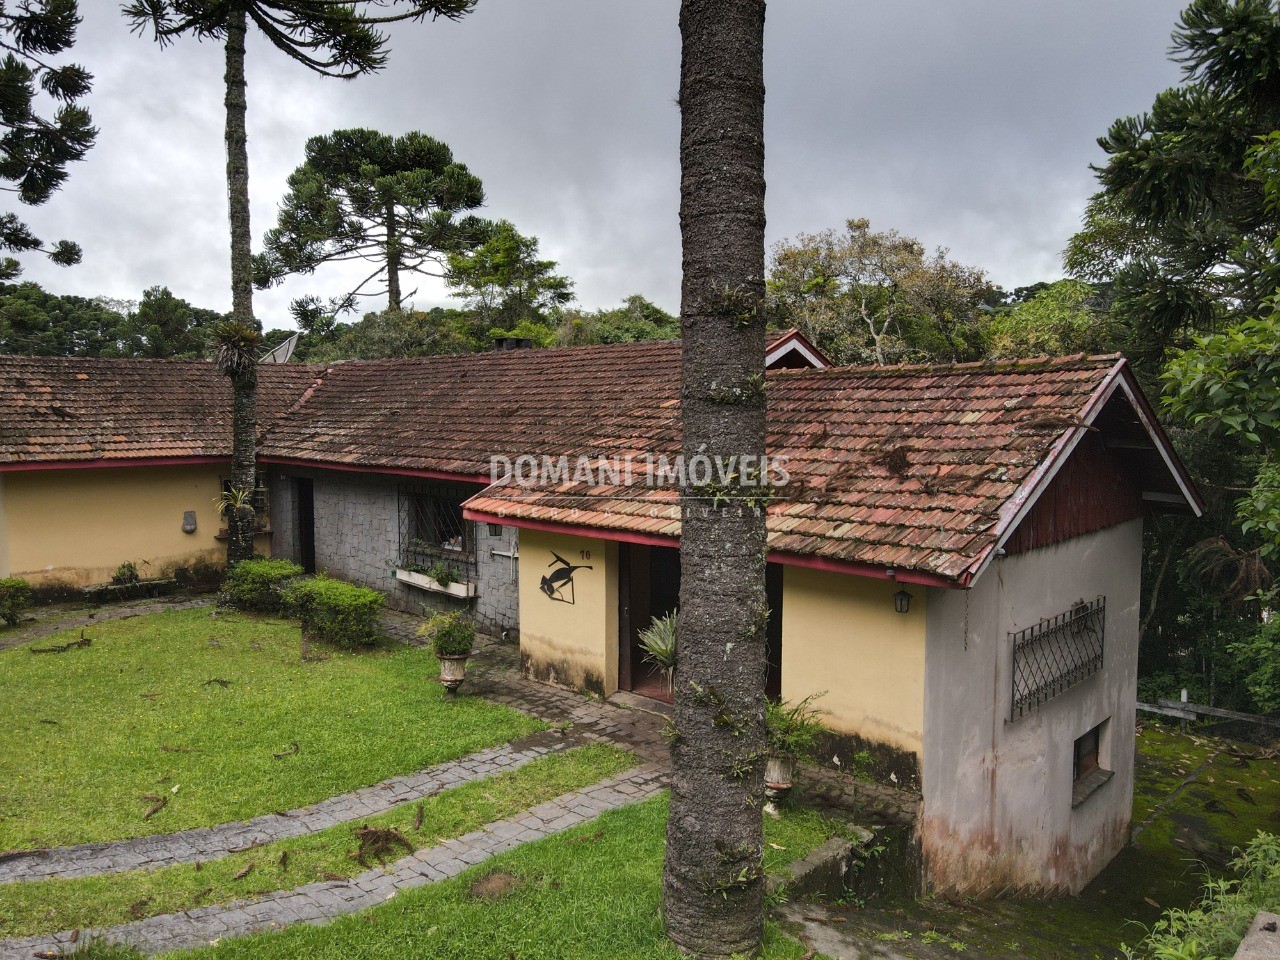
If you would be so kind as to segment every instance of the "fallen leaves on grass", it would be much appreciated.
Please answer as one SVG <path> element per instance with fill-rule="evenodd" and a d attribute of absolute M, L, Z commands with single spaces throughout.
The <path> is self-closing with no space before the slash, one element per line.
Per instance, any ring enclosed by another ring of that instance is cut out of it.
<path fill-rule="evenodd" d="M 140 797 L 145 802 L 151 804 L 147 811 L 143 815 L 143 820 L 149 820 L 156 814 L 162 810 L 169 802 L 169 797 L 165 796 L 164 797 L 151 794 Z"/>
<path fill-rule="evenodd" d="M 67 652 L 71 650 L 86 648 L 92 645 L 92 639 L 85 636 L 83 629 L 79 640 L 69 642 L 65 644 L 42 647 L 28 647 L 28 651 L 32 654 L 58 654 Z"/>
<path fill-rule="evenodd" d="M 386 859 L 401 848 L 408 854 L 414 850 L 413 844 L 397 829 L 376 827 L 372 825 L 365 825 L 354 829 L 354 836 L 359 842 L 359 848 L 348 856 L 367 868 L 370 866 L 370 859 L 375 859 L 380 863 L 385 863 Z"/>

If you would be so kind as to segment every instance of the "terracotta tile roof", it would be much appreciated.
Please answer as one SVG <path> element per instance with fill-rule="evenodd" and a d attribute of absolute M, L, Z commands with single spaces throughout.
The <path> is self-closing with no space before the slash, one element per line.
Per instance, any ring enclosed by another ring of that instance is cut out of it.
<path fill-rule="evenodd" d="M 404 360 L 352 361 L 334 365 L 323 376 L 321 384 L 295 411 L 270 430 L 262 448 L 262 455 L 376 469 L 412 470 L 488 477 L 491 455 L 558 454 L 581 448 L 642 449 L 676 417 L 680 343 L 669 341 L 594 347 L 504 351 Z"/>
<path fill-rule="evenodd" d="M 208 362 L 188 360 L 149 360 L 0 356 L 0 464 L 190 457 L 227 457 L 231 451 L 230 383 Z M 287 410 L 315 380 L 320 369 L 301 365 L 265 365 L 260 367 L 259 414 L 263 427 Z"/>
<path fill-rule="evenodd" d="M 776 372 L 769 375 L 769 453 L 787 458 L 792 482 L 767 509 L 771 550 L 915 572 L 950 581 L 960 580 L 993 548 L 1023 486 L 1056 446 L 1075 430 L 1090 403 L 1126 367 L 1117 357 L 1077 358 L 1004 364 Z M 500 515 L 509 520 L 584 527 L 662 537 L 679 536 L 679 496 L 673 488 L 650 489 L 638 472 L 631 486 L 590 487 L 584 483 L 565 483 L 544 489 L 495 484 L 467 502 L 471 513 Z M 665 407 L 666 423 L 642 410 L 635 429 L 647 432 L 646 440 L 630 439 L 618 447 L 674 454 L 680 450 L 675 408 Z"/>

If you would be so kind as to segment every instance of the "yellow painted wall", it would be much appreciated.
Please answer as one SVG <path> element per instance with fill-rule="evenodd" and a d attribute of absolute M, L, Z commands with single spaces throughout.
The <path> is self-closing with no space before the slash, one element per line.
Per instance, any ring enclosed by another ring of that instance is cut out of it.
<path fill-rule="evenodd" d="M 9 565 L 8 534 L 5 494 L 5 474 L 0 473 L 0 578 L 8 577 L 10 573 Z"/>
<path fill-rule="evenodd" d="M 926 588 L 908 589 L 914 595 L 907 615 L 894 610 L 893 594 L 901 588 L 896 583 L 787 565 L 784 574 L 782 665 L 782 699 L 795 702 L 821 690 L 827 693 L 814 704 L 827 712 L 822 722 L 831 729 L 921 754 L 923 739 Z"/>
<path fill-rule="evenodd" d="M 222 525 L 214 502 L 220 490 L 220 478 L 228 467 L 209 465 L 9 472 L 4 475 L 1 514 L 7 522 L 7 551 L 0 545 L 0 563 L 7 552 L 9 573 L 33 582 L 63 581 L 80 586 L 106 582 L 122 561 L 136 561 L 144 578 L 158 577 L 202 557 L 219 563 L 225 560 L 225 541 L 214 539 Z M 197 512 L 197 532 L 189 534 L 182 532 L 183 514 L 190 509 Z M 259 536 L 256 546 L 259 553 L 269 553 L 270 536 Z"/>
<path fill-rule="evenodd" d="M 617 690 L 618 640 L 617 544 L 608 541 L 555 534 L 527 529 L 521 531 L 519 591 L 521 657 L 526 673 L 538 679 L 577 689 L 588 689 L 606 695 Z M 559 567 L 552 553 L 575 565 L 591 565 L 591 569 L 578 569 L 574 574 L 573 604 L 552 599 L 542 590 L 542 581 Z"/>

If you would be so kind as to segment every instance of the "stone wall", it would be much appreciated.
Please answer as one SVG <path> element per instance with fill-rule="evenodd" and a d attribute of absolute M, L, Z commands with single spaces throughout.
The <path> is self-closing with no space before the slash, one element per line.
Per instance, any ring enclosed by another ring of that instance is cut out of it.
<path fill-rule="evenodd" d="M 274 552 L 297 560 L 300 555 L 294 478 L 303 477 L 313 480 L 315 512 L 315 555 L 317 571 L 386 592 L 389 607 L 416 614 L 462 609 L 472 610 L 481 629 L 496 634 L 506 630 L 513 639 L 519 627 L 517 564 L 503 554 L 518 552 L 518 530 L 502 526 L 498 535 L 490 535 L 487 524 L 477 524 L 474 535 L 477 559 L 476 598 L 469 602 L 399 583 L 394 576 L 399 554 L 400 489 L 408 480 L 371 474 L 275 467 L 270 469 Z M 453 484 L 460 496 L 479 492 L 477 485 Z"/>

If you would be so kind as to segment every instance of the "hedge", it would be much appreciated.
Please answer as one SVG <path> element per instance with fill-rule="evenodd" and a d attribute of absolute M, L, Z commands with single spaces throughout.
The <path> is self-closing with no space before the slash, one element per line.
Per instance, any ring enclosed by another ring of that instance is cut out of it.
<path fill-rule="evenodd" d="M 245 610 L 271 613 L 280 612 L 283 604 L 281 589 L 287 582 L 304 574 L 303 568 L 295 563 L 282 559 L 253 558 L 236 563 L 228 572 L 223 583 L 223 590 L 231 604 Z"/>
<path fill-rule="evenodd" d="M 383 594 L 370 588 L 360 587 L 321 575 L 313 578 L 292 581 L 282 589 L 285 611 L 300 621 L 305 639 L 320 640 L 347 647 L 373 644 L 381 638 L 380 613 L 386 598 Z"/>

